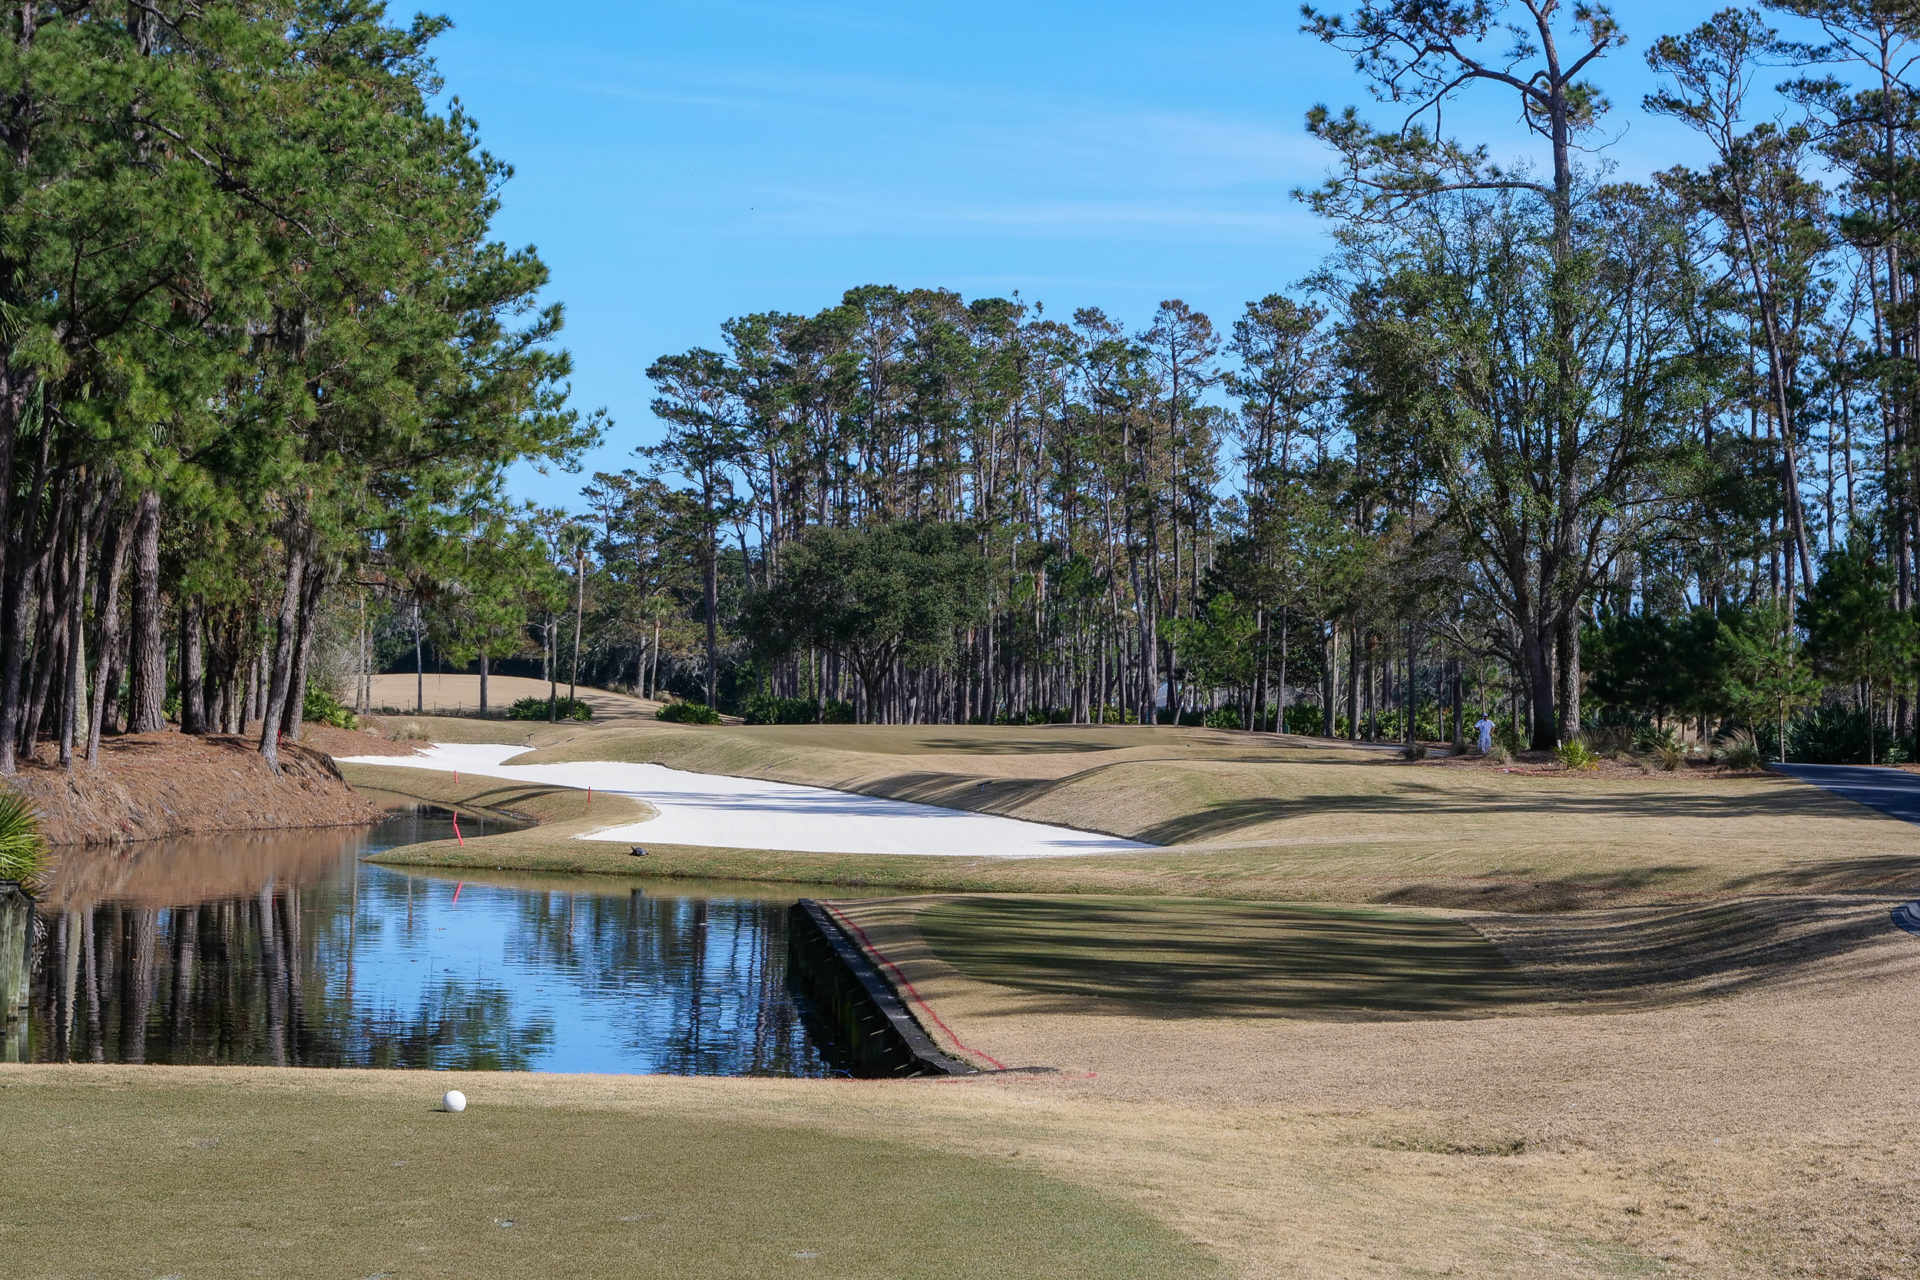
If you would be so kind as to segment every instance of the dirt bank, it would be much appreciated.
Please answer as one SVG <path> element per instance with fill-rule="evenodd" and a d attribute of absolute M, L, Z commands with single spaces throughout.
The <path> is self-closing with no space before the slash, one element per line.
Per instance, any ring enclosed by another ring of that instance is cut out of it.
<path fill-rule="evenodd" d="M 230 831 L 319 827 L 362 823 L 377 817 L 382 808 L 349 788 L 326 752 L 399 750 L 369 735 L 327 731 L 308 744 L 283 744 L 280 775 L 275 776 L 255 750 L 255 739 L 223 735 L 197 737 L 168 732 L 118 737 L 102 743 L 98 768 L 78 764 L 70 773 L 45 760 L 22 763 L 18 776 L 6 782 L 40 808 L 44 834 L 52 844 L 95 844 Z"/>

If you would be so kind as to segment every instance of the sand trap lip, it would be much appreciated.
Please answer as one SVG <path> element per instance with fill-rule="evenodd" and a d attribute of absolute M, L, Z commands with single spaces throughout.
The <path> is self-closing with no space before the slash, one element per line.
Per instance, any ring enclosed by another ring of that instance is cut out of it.
<path fill-rule="evenodd" d="M 808 786 L 681 771 L 654 764 L 607 762 L 513 765 L 504 762 L 527 752 L 525 747 L 490 744 L 435 744 L 416 756 L 341 757 L 341 762 L 450 771 L 629 796 L 644 800 L 659 812 L 652 820 L 601 829 L 576 838 L 617 842 L 796 852 L 936 856 L 1007 859 L 1138 852 L 1158 847 L 1117 837 L 1002 817 Z"/>

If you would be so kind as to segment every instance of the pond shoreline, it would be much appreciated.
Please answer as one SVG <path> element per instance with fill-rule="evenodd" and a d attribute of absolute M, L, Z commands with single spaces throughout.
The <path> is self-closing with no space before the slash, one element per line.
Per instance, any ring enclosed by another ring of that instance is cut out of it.
<path fill-rule="evenodd" d="M 39 811 L 42 833 L 51 846 L 100 845 L 226 832 L 304 829 L 360 825 L 377 820 L 384 807 L 352 789 L 328 753 L 345 754 L 348 741 L 356 752 L 392 747 L 371 736 L 308 727 L 312 742 L 281 744 L 281 771 L 277 776 L 257 753 L 257 739 L 233 735 L 187 736 L 174 731 L 106 738 L 96 767 L 77 761 L 70 772 L 45 759 L 21 762 L 18 774 L 0 784 L 26 797 Z"/>

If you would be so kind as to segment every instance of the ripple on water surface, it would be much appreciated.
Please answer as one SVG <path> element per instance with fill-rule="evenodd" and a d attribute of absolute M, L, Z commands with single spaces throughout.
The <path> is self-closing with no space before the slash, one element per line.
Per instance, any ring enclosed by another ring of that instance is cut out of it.
<path fill-rule="evenodd" d="M 769 897 L 753 886 L 657 889 L 605 878 L 509 878 L 464 882 L 361 862 L 379 849 L 453 835 L 447 812 L 410 808 L 367 830 L 213 837 L 64 852 L 41 906 L 26 1056 L 34 1060 L 740 1075 L 817 1076 L 837 1073 L 818 1050 L 786 981 L 786 908 L 799 893 L 784 887 Z M 482 819 L 461 817 L 467 837 L 485 833 Z"/>

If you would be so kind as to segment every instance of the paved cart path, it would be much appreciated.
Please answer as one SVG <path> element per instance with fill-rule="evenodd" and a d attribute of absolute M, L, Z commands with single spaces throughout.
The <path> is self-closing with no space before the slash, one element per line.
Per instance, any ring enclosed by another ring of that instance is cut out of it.
<path fill-rule="evenodd" d="M 1899 769 L 1850 765 L 1787 764 L 1772 766 L 1775 771 L 1821 787 L 1892 817 L 1920 824 L 1920 776 Z"/>
<path fill-rule="evenodd" d="M 1787 764 L 1772 766 L 1776 771 L 1823 788 L 1894 818 L 1920 824 L 1920 776 L 1893 768 L 1850 765 Z M 1920 901 L 1903 904 L 1892 909 L 1890 914 L 1894 925 L 1920 937 Z"/>

